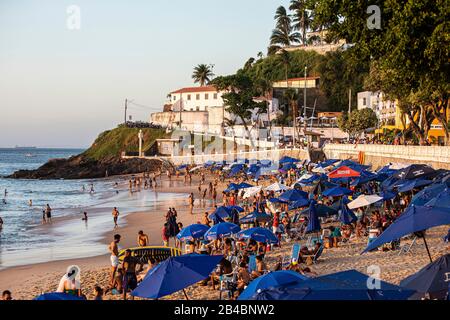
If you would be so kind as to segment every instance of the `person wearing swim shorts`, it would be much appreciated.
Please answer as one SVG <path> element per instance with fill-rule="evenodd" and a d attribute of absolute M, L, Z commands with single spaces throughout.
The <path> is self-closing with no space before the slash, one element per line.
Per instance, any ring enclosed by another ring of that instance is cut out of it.
<path fill-rule="evenodd" d="M 137 285 L 136 268 L 136 260 L 135 258 L 131 256 L 131 250 L 127 249 L 125 253 L 125 258 L 124 258 L 122 267 L 124 271 L 123 282 L 123 299 L 127 301 L 127 294 L 128 290 L 132 291 L 132 290 L 136 289 Z M 133 296 L 131 296 L 131 300 L 135 300 Z"/>
<path fill-rule="evenodd" d="M 111 262 L 111 267 L 110 282 L 111 288 L 114 284 L 115 274 L 120 263 L 119 264 L 119 259 L 118 257 L 119 253 L 118 244 L 120 241 L 121 237 L 119 234 L 115 234 L 117 235 L 114 235 L 114 239 L 109 246 L 109 250 L 111 254 L 110 258 Z"/>

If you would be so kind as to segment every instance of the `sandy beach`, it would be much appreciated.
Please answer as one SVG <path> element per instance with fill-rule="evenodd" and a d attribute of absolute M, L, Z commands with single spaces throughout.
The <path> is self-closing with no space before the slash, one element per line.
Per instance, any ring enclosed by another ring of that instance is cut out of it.
<path fill-rule="evenodd" d="M 50 292 L 56 289 L 60 279 L 69 265 L 78 265 L 81 269 L 82 292 L 89 298 L 93 298 L 93 288 L 98 285 L 106 289 L 109 279 L 109 256 L 107 252 L 107 246 L 115 233 L 122 234 L 121 249 L 136 246 L 137 231 L 142 230 L 149 235 L 150 245 L 160 246 L 162 242 L 161 237 L 161 228 L 165 221 L 164 214 L 169 207 L 175 207 L 178 212 L 178 220 L 186 226 L 198 222 L 205 211 L 211 212 L 213 207 L 212 199 L 207 199 L 202 203 L 198 198 L 198 176 L 193 176 L 192 186 L 185 186 L 181 178 L 173 178 L 171 183 L 164 176 L 157 191 L 163 193 L 186 193 L 186 199 L 178 199 L 171 201 L 163 201 L 156 203 L 153 209 L 142 212 L 131 213 L 119 220 L 119 228 L 103 234 L 102 242 L 105 246 L 105 255 L 88 258 L 83 258 L 43 263 L 10 268 L 0 271 L 0 290 L 12 290 L 14 299 L 32 299 L 43 292 Z M 379 266 L 381 280 L 397 284 L 405 277 L 416 272 L 429 263 L 423 241 L 418 240 L 411 253 L 399 255 L 398 252 L 378 252 L 360 255 L 366 246 L 366 239 L 353 241 L 338 248 L 326 249 L 319 263 L 310 267 L 312 271 L 320 275 L 352 269 L 368 274 L 371 266 Z M 433 257 L 438 257 L 448 252 L 448 247 L 442 242 L 442 235 L 446 233 L 447 227 L 433 228 L 428 232 L 427 239 Z M 189 297 L 196 300 L 219 299 L 219 291 L 209 287 L 202 287 L 195 285 L 186 290 Z M 289 257 L 293 243 L 283 243 L 281 248 L 276 248 L 267 255 L 267 260 L 269 267 L 273 267 L 280 257 Z M 187 196 L 192 191 L 196 196 L 196 204 L 191 215 L 187 200 Z M 164 299 L 184 299 L 184 294 L 177 293 Z M 107 294 L 104 299 L 111 300 L 119 300 L 122 296 Z M 225 186 L 219 183 L 218 196 Z M 221 200 L 219 195 L 218 199 L 219 205 Z"/>

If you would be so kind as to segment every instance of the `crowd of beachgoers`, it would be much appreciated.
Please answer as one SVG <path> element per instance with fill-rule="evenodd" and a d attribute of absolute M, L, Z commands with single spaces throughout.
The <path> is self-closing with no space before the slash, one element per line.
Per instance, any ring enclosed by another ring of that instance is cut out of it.
<path fill-rule="evenodd" d="M 118 222 L 119 212 L 115 207 L 112 213 L 115 230 L 108 248 L 110 256 L 110 267 L 96 271 L 94 279 L 90 279 L 87 293 L 75 266 L 70 267 L 59 283 L 43 289 L 54 290 L 52 294 L 93 299 L 218 299 L 258 299 L 263 296 L 275 299 L 315 297 L 313 288 L 330 277 L 342 281 L 341 287 L 326 290 L 343 290 L 344 280 L 365 283 L 374 265 L 383 269 L 382 285 L 387 288 L 381 297 L 399 300 L 411 298 L 445 298 L 448 291 L 441 288 L 428 291 L 415 285 L 414 277 L 423 276 L 420 269 L 429 263 L 448 259 L 450 212 L 449 198 L 450 172 L 446 170 L 437 170 L 425 165 L 390 164 L 376 170 L 351 160 L 327 160 L 318 164 L 283 156 L 277 164 L 267 160 L 256 161 L 210 162 L 200 165 L 183 165 L 163 173 L 147 174 L 132 177 L 128 182 L 129 192 L 141 192 L 162 188 L 163 181 L 172 186 L 178 184 L 190 191 L 185 205 L 171 206 L 164 215 L 159 236 L 136 228 L 136 247 L 121 251 L 120 246 L 123 241 Z M 170 248 L 170 254 L 140 254 L 136 248 L 149 248 L 156 241 L 163 248 Z M 164 277 L 174 277 L 166 283 L 180 282 L 179 286 L 164 287 Z M 7 290 L 3 297 L 12 297 Z M 177 260 L 190 258 L 181 264 Z M 201 277 L 190 276 L 190 271 Z"/>

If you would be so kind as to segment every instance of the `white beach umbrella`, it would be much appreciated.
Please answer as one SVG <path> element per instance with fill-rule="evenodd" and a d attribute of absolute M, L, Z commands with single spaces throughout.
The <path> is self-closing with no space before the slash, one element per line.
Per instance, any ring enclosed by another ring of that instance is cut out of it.
<path fill-rule="evenodd" d="M 259 193 L 262 189 L 262 187 L 260 186 L 255 186 L 257 187 L 253 187 L 246 189 L 245 188 L 245 192 L 243 196 L 244 199 L 247 199 Z"/>
<path fill-rule="evenodd" d="M 301 176 L 297 181 L 297 182 L 301 182 L 303 180 L 307 180 L 313 177 L 313 175 L 311 174 L 305 174 Z"/>
<path fill-rule="evenodd" d="M 389 169 L 394 170 L 399 170 L 409 167 L 410 165 L 402 163 L 392 163 L 389 165 Z"/>
<path fill-rule="evenodd" d="M 319 167 L 317 167 L 313 169 L 312 168 L 312 172 L 319 173 L 323 174 L 328 172 L 325 168 Z"/>
<path fill-rule="evenodd" d="M 381 197 L 377 195 L 361 195 L 356 199 L 348 204 L 348 208 L 351 209 L 356 209 L 361 207 L 365 207 L 383 200 L 383 197 Z"/>
<path fill-rule="evenodd" d="M 276 192 L 290 190 L 288 189 L 290 188 L 285 185 L 279 183 L 275 183 L 271 185 L 268 187 L 264 189 L 267 191 L 272 191 Z"/>
<path fill-rule="evenodd" d="M 204 167 L 202 166 L 199 166 L 195 167 L 188 172 L 192 172 L 191 173 L 196 171 Z"/>

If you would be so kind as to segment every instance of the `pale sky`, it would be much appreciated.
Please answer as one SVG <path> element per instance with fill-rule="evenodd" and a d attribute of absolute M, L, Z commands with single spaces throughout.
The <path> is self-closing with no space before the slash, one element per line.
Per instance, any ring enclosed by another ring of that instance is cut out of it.
<path fill-rule="evenodd" d="M 274 26 L 273 16 L 278 5 L 288 5 L 288 0 L 121 0 L 0 0 L 0 147 L 32 145 L 40 147 L 88 147 L 102 130 L 113 128 L 123 120 L 123 108 L 125 97 L 133 100 L 152 109 L 134 108 L 130 110 L 134 120 L 148 120 L 150 113 L 161 110 L 168 93 L 180 87 L 193 85 L 191 77 L 193 67 L 199 63 L 214 64 L 216 75 L 229 74 L 242 66 L 249 57 L 255 57 L 259 51 L 266 53 L 271 31 Z M 67 26 L 67 8 L 72 5 L 79 6 L 81 14 L 80 30 L 69 30 Z"/>

